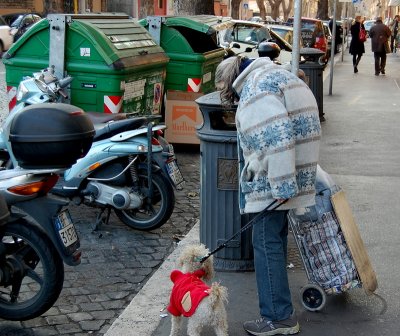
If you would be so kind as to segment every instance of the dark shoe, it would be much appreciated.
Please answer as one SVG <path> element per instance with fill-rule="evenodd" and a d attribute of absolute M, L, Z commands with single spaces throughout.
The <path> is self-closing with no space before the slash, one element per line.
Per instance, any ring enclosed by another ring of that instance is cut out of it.
<path fill-rule="evenodd" d="M 379 76 L 379 72 L 375 72 L 375 76 Z"/>
<path fill-rule="evenodd" d="M 385 70 L 381 70 L 381 74 L 385 74 Z"/>
<path fill-rule="evenodd" d="M 358 69 L 357 66 L 354 66 L 354 73 L 358 73 Z"/>
<path fill-rule="evenodd" d="M 327 119 L 323 116 L 319 116 L 320 123 L 321 122 L 325 122 L 326 120 Z"/>
<path fill-rule="evenodd" d="M 264 336 L 277 335 L 290 335 L 299 333 L 300 329 L 299 324 L 293 313 L 288 319 L 280 321 L 270 321 L 263 317 L 254 321 L 248 321 L 243 324 L 245 330 L 252 335 Z"/>

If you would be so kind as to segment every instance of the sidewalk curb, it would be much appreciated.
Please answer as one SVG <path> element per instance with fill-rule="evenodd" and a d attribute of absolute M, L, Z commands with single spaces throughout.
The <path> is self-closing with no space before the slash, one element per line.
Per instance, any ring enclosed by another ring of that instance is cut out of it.
<path fill-rule="evenodd" d="M 171 272 L 175 267 L 175 262 L 181 251 L 185 246 L 190 244 L 199 243 L 199 219 L 191 230 L 177 246 L 177 247 L 168 257 L 151 277 L 122 313 L 114 322 L 104 336 L 122 336 L 145 335 L 152 335 L 159 325 L 162 313 L 168 302 L 172 283 L 169 277 Z"/>

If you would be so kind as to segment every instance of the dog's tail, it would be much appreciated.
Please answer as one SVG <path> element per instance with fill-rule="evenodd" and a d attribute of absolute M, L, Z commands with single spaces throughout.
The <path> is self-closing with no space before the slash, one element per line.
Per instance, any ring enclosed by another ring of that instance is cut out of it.
<path fill-rule="evenodd" d="M 210 291 L 210 297 L 212 305 L 213 307 L 216 303 L 227 302 L 228 300 L 228 293 L 227 288 L 223 286 L 216 282 L 215 282 L 213 283 L 212 283 Z"/>

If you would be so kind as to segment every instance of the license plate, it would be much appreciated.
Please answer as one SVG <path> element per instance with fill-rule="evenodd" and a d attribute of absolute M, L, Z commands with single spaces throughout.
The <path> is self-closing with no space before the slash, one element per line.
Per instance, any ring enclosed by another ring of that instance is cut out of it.
<path fill-rule="evenodd" d="M 175 160 L 168 161 L 166 165 L 167 171 L 171 179 L 177 188 L 182 186 L 184 182 L 184 179 L 178 166 Z"/>
<path fill-rule="evenodd" d="M 75 228 L 68 210 L 66 209 L 59 213 L 55 220 L 55 226 L 58 231 L 61 240 L 65 247 L 67 247 L 75 243 L 78 239 L 78 237 Z"/>

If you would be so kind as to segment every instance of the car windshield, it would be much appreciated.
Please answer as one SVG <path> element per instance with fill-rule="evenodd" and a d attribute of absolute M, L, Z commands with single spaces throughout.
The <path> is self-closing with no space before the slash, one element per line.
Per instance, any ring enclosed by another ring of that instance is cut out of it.
<path fill-rule="evenodd" d="M 286 44 L 290 47 L 290 51 L 292 51 L 293 41 L 293 29 L 290 28 L 286 26 L 270 26 L 271 34 L 276 34 L 278 38 L 282 39 Z M 303 46 L 303 40 L 301 36 L 300 37 L 300 48 L 304 47 Z M 285 47 L 285 49 L 289 51 L 289 49 Z M 278 43 L 281 48 L 282 50 L 282 46 Z"/>
<path fill-rule="evenodd" d="M 241 42 L 255 45 L 262 41 L 267 40 L 271 38 L 268 31 L 265 27 L 256 27 L 240 25 L 237 25 L 233 27 L 226 29 L 222 35 L 223 37 L 223 41 L 228 43 L 235 42 Z"/>
<path fill-rule="evenodd" d="M 20 15 L 10 19 L 10 26 L 13 27 L 18 27 L 20 24 L 23 18 L 23 15 Z"/>
<path fill-rule="evenodd" d="M 272 27 L 271 30 L 272 30 L 282 38 L 288 42 L 288 43 L 292 45 L 293 43 L 293 32 L 290 30 L 284 28 L 276 27 Z"/>

